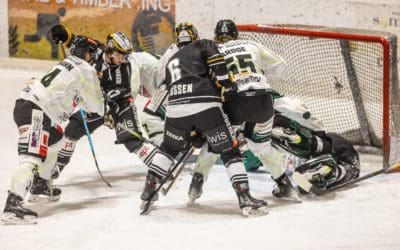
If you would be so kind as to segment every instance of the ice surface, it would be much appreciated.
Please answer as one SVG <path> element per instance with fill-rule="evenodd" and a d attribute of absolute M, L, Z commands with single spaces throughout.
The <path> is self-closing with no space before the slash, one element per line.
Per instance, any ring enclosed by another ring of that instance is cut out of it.
<path fill-rule="evenodd" d="M 30 226 L 8 226 L 0 225 L 0 250 L 69 250 L 73 249 L 116 250 L 144 250 L 189 249 L 193 250 L 226 249 L 232 250 L 281 249 L 400 249 L 400 239 L 398 235 L 400 228 L 400 174 L 381 175 L 360 183 L 355 187 L 319 198 L 306 197 L 301 205 L 276 199 L 271 196 L 272 183 L 270 176 L 261 171 L 250 174 L 251 187 L 254 195 L 267 199 L 270 205 L 270 213 L 263 217 L 243 218 L 237 205 L 236 197 L 231 187 L 223 166 L 215 165 L 205 185 L 203 196 L 198 200 L 198 205 L 189 208 L 185 204 L 187 200 L 187 192 L 191 177 L 189 167 L 184 172 L 166 198 L 161 196 L 156 208 L 147 216 L 139 216 L 140 194 L 144 182 L 146 169 L 134 155 L 129 154 L 123 146 L 114 144 L 114 131 L 102 127 L 92 135 L 98 162 L 106 179 L 113 185 L 109 189 L 98 177 L 86 138 L 79 142 L 71 163 L 56 183 L 62 188 L 63 193 L 60 201 L 52 203 L 41 202 L 29 205 L 39 212 L 38 224 Z M 0 207 L 3 208 L 13 169 L 17 164 L 17 131 L 12 118 L 12 113 L 15 100 L 26 81 L 33 76 L 39 77 L 48 70 L 48 63 L 27 62 L 43 66 L 27 68 L 22 61 L 12 61 L 13 66 L 3 59 L 0 63 L 1 96 L 0 101 L 1 116 L 0 137 L 2 142 L 0 158 L 1 169 L 0 180 Z M 362 154 L 363 174 L 381 167 L 380 155 Z"/>

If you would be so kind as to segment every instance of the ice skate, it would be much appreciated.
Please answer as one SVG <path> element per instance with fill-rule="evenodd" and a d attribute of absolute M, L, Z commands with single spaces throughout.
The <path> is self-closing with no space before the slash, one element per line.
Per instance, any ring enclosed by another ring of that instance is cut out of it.
<path fill-rule="evenodd" d="M 22 207 L 21 203 L 23 199 L 20 197 L 14 194 L 9 191 L 9 193 L 3 213 L 1 220 L 3 224 L 11 225 L 24 224 L 36 224 L 37 222 L 37 217 L 38 217 L 37 213 L 29 209 Z"/>
<path fill-rule="evenodd" d="M 302 201 L 299 190 L 296 183 L 286 174 L 280 178 L 276 181 L 276 185 L 273 190 L 272 192 L 273 196 L 277 197 L 278 198 L 296 202 L 297 203 L 301 203 Z"/>
<path fill-rule="evenodd" d="M 238 198 L 240 209 L 241 207 L 243 216 L 248 217 L 260 216 L 265 215 L 268 213 L 268 205 L 266 201 L 257 199 L 251 196 L 249 192 L 249 188 L 248 183 L 244 182 L 246 183 L 234 183 L 233 186 Z"/>
<path fill-rule="evenodd" d="M 189 199 L 187 203 L 188 207 L 189 206 L 193 205 L 196 200 L 197 199 L 201 196 L 202 192 L 202 187 L 204 182 L 204 178 L 203 174 L 199 173 L 194 173 L 192 179 L 189 189 L 188 193 Z"/>
<path fill-rule="evenodd" d="M 141 203 L 140 210 L 141 208 L 143 214 L 146 214 L 153 208 L 154 204 L 158 199 L 158 193 L 153 194 L 157 188 L 159 181 L 156 176 L 152 174 L 148 174 L 146 178 L 145 186 L 143 191 L 141 195 L 142 205 Z M 153 196 L 153 197 L 150 196 L 154 195 Z"/>
<path fill-rule="evenodd" d="M 43 198 L 47 199 L 51 201 L 58 201 L 60 198 L 62 192 L 61 189 L 55 187 L 51 185 L 52 180 L 46 180 L 40 177 L 38 173 L 35 173 L 30 191 L 29 198 L 28 196 L 28 201 L 32 202 L 37 201 L 38 198 Z"/>

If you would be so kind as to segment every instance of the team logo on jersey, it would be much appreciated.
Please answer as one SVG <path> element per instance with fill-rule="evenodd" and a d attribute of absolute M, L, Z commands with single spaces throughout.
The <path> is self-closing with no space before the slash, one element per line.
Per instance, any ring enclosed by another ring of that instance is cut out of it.
<path fill-rule="evenodd" d="M 220 144 L 221 142 L 225 142 L 228 138 L 228 136 L 226 132 L 224 131 L 218 131 L 213 135 L 207 136 L 207 139 L 210 144 Z"/>
<path fill-rule="evenodd" d="M 149 147 L 145 146 L 143 146 L 140 151 L 139 153 L 139 157 L 142 158 L 148 155 L 149 153 Z"/>
<path fill-rule="evenodd" d="M 182 136 L 178 135 L 177 135 L 173 133 L 168 130 L 166 130 L 166 135 L 174 140 L 179 141 L 184 141 L 184 138 Z"/>

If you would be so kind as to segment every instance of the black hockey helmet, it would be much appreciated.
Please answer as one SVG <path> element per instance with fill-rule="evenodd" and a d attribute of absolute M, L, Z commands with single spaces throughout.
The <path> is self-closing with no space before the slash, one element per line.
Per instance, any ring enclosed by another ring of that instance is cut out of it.
<path fill-rule="evenodd" d="M 111 50 L 119 53 L 124 55 L 129 54 L 133 51 L 133 47 L 131 42 L 127 35 L 125 33 L 121 32 L 115 32 L 108 35 L 107 38 L 106 46 L 106 50 Z"/>
<path fill-rule="evenodd" d="M 232 20 L 228 19 L 222 19 L 217 22 L 214 33 L 215 35 L 215 41 L 218 42 L 224 42 L 230 40 L 234 40 L 238 38 L 238 31 L 236 25 Z"/>
<path fill-rule="evenodd" d="M 71 55 L 73 55 L 85 60 L 85 56 L 87 52 L 89 52 L 91 56 L 90 61 L 88 62 L 90 62 L 96 58 L 98 45 L 97 44 L 94 40 L 85 36 L 80 36 L 80 35 L 74 37 L 71 43 L 70 50 Z"/>
<path fill-rule="evenodd" d="M 175 29 L 175 41 L 178 47 L 181 47 L 190 43 L 198 39 L 198 34 L 197 30 L 194 26 L 194 25 L 189 22 L 184 22 L 178 24 Z"/>

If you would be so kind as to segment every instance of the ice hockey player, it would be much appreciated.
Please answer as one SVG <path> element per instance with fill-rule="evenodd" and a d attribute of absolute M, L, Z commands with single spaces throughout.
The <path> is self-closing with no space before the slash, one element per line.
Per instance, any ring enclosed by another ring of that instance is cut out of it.
<path fill-rule="evenodd" d="M 153 77 L 156 88 L 156 90 L 154 90 L 150 99 L 146 104 L 142 112 L 139 113 L 140 119 L 142 125 L 148 136 L 156 145 L 160 146 L 163 140 L 164 128 L 164 124 L 166 107 L 168 100 L 168 91 L 164 83 L 166 71 L 166 65 L 170 57 L 178 51 L 179 49 L 176 42 L 169 46 L 169 47 L 161 57 L 158 61 Z"/>
<path fill-rule="evenodd" d="M 34 79 L 24 88 L 14 107 L 14 120 L 18 128 L 19 134 L 18 144 L 19 164 L 12 173 L 11 185 L 1 220 L 5 223 L 14 224 L 32 224 L 37 222 L 37 213 L 21 206 L 36 172 L 42 173 L 47 172 L 47 178 L 50 178 L 50 171 L 43 170 L 49 147 L 54 146 L 61 139 L 62 133 L 53 125 L 65 122 L 76 108 L 81 108 L 86 111 L 95 113 L 101 116 L 104 114 L 104 101 L 98 78 L 95 70 L 90 64 L 94 58 L 97 47 L 96 42 L 84 36 L 76 36 L 70 48 L 71 55 L 56 65 L 44 76 L 40 79 Z"/>
<path fill-rule="evenodd" d="M 157 148 L 150 143 L 144 142 L 115 124 L 121 124 L 127 128 L 142 134 L 141 126 L 138 121 L 136 108 L 134 101 L 136 94 L 145 92 L 151 95 L 155 88 L 152 80 L 157 61 L 156 57 L 146 52 L 132 52 L 132 45 L 127 35 L 122 32 L 115 32 L 108 35 L 105 46 L 98 59 L 94 63 L 100 79 L 102 89 L 105 94 L 107 107 L 109 111 L 104 118 L 95 114 L 87 114 L 87 120 L 89 131 L 92 133 L 103 124 L 115 129 L 117 139 L 116 144 L 124 144 L 128 151 L 137 155 L 145 164 L 149 163 Z M 59 153 L 53 177 L 57 178 L 59 174 L 69 162 L 71 158 L 78 140 L 85 135 L 82 118 L 79 112 L 75 112 L 70 118 L 65 130 L 65 141 L 64 146 Z M 74 36 L 70 31 L 61 25 L 57 25 L 51 29 L 53 39 L 56 43 L 61 42 L 68 43 L 70 36 Z"/>
<path fill-rule="evenodd" d="M 199 40 L 197 31 L 191 23 L 181 23 L 176 26 L 176 34 L 177 44 L 180 49 L 167 62 L 165 83 L 169 92 L 169 97 L 166 113 L 164 139 L 160 147 L 160 151 L 154 157 L 150 165 L 145 184 L 141 197 L 143 204 L 147 203 L 162 179 L 166 176 L 167 172 L 172 166 L 173 160 L 179 153 L 191 146 L 190 137 L 190 130 L 198 130 L 206 137 L 212 151 L 219 154 L 226 167 L 229 178 L 236 193 L 244 216 L 265 214 L 267 205 L 265 201 L 253 198 L 249 192 L 248 178 L 242 162 L 236 139 L 228 119 L 222 111 L 222 105 L 219 91 L 216 87 L 223 87 L 227 89 L 226 93 L 233 90 L 224 59 L 214 42 L 204 39 Z M 216 82 L 211 78 L 210 69 L 213 73 Z M 152 203 L 158 198 L 154 195 Z"/>
<path fill-rule="evenodd" d="M 278 74 L 281 66 L 284 62 L 282 58 L 260 44 L 253 41 L 243 40 L 238 40 L 238 31 L 234 21 L 227 19 L 219 20 L 215 29 L 215 40 L 218 44 L 219 50 L 224 56 L 229 71 L 233 78 L 238 90 L 235 96 L 225 101 L 223 107 L 225 112 L 229 117 L 231 122 L 239 128 L 244 131 L 244 136 L 250 151 L 259 157 L 259 158 L 274 180 L 283 179 L 291 184 L 292 190 L 295 185 L 288 180 L 290 176 L 287 175 L 285 164 L 289 163 L 286 153 L 271 146 L 271 136 L 273 121 L 273 104 L 272 99 L 268 92 L 271 88 L 267 81 L 266 74 Z M 189 205 L 201 195 L 204 176 L 201 172 L 195 170 L 189 190 Z M 209 169 L 212 157 L 205 150 L 199 155 L 199 159 L 196 165 L 199 168 Z M 295 201 L 300 201 L 299 197 L 293 192 Z M 275 164 L 270 164 L 272 159 Z"/>
<path fill-rule="evenodd" d="M 304 175 L 312 184 L 321 189 L 330 188 L 359 177 L 360 169 L 359 155 L 352 144 L 340 135 L 332 133 L 326 133 L 320 120 L 313 115 L 308 109 L 297 100 L 274 93 L 275 99 L 274 107 L 275 111 L 274 127 L 272 136 L 274 145 L 284 149 L 299 159 L 297 165 L 294 170 Z M 273 191 L 274 196 L 281 197 L 287 195 L 287 186 L 282 179 L 277 179 L 277 186 Z"/>
<path fill-rule="evenodd" d="M 321 189 L 330 188 L 345 182 L 358 178 L 360 170 L 359 156 L 353 145 L 348 141 L 339 135 L 332 133 L 326 133 L 320 120 L 315 116 L 298 100 L 280 95 L 277 91 L 273 91 L 268 92 L 273 96 L 274 102 L 274 120 L 272 132 L 272 145 L 286 151 L 288 156 L 287 158 L 292 160 L 292 164 L 286 165 L 291 168 L 290 171 L 295 171 L 302 174 L 311 184 Z M 194 168 L 194 173 L 189 194 L 189 204 L 201 196 L 203 183 L 207 178 L 208 174 L 217 157 L 204 151 L 202 151 Z M 292 189 L 290 189 L 286 179 L 282 178 L 275 179 L 277 185 L 272 192 L 275 197 L 282 198 L 292 197 Z M 259 159 L 252 154 L 251 151 L 246 151 L 257 160 Z M 268 164 L 277 164 L 273 160 Z M 303 191 L 300 186 L 300 191 Z"/>

